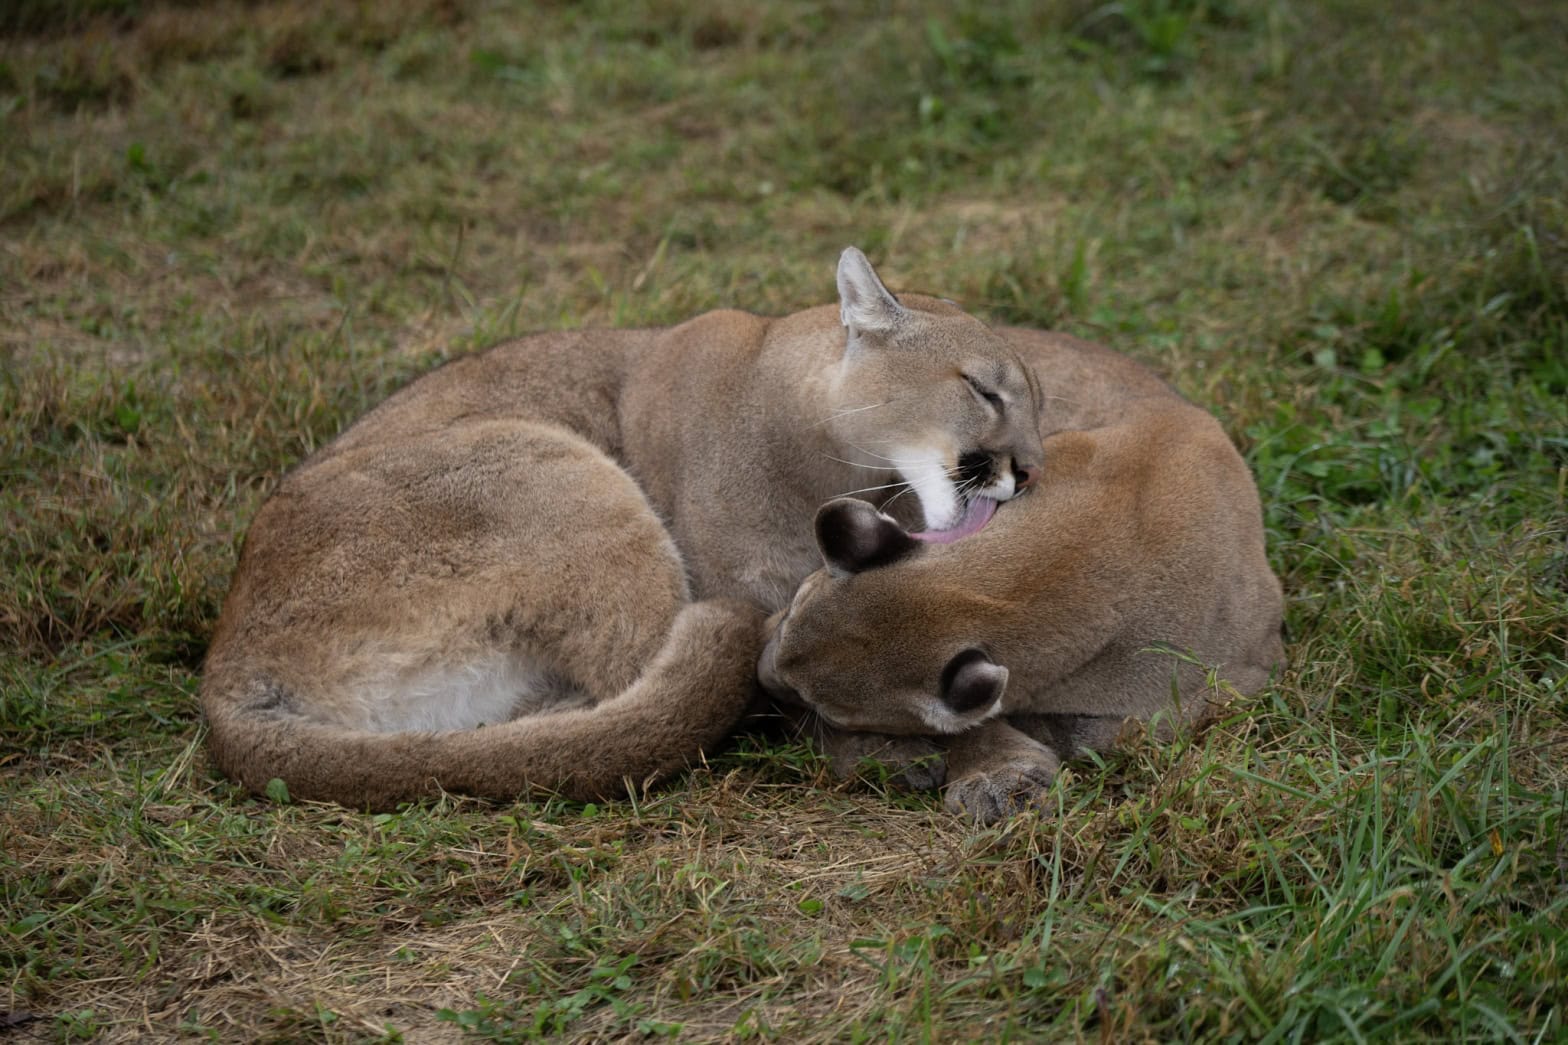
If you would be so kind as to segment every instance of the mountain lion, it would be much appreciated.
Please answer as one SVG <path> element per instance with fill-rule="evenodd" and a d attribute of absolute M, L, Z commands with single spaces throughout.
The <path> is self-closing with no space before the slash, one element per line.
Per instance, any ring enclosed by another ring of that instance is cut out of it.
<path fill-rule="evenodd" d="M 866 502 L 841 498 L 823 506 L 814 525 L 825 567 L 807 578 L 773 629 L 758 666 L 763 687 L 778 698 L 803 703 L 843 730 L 824 738 L 841 769 L 862 753 L 919 768 L 932 785 L 946 775 L 946 806 L 982 821 L 992 821 L 1041 797 L 1065 757 L 1111 746 L 1127 719 L 1194 725 L 1211 711 L 1208 667 L 1242 694 L 1258 690 L 1281 660 L 1282 591 L 1266 559 L 1259 500 L 1250 472 L 1218 423 L 1130 359 L 1073 338 L 1021 330 L 1001 330 L 1050 390 L 1040 421 L 1047 463 L 1031 495 L 1001 508 L 983 529 L 945 547 L 924 542 Z"/>
<path fill-rule="evenodd" d="M 984 526 L 996 506 L 1034 483 L 1042 463 L 1039 385 L 1009 343 L 947 301 L 892 297 L 857 249 L 839 259 L 839 303 L 772 320 L 732 310 L 709 313 L 670 329 L 539 334 L 446 364 L 395 394 L 287 475 L 253 522 L 208 655 L 201 693 L 215 764 L 252 791 L 280 777 L 294 796 L 379 809 L 441 789 L 506 800 L 537 788 L 580 798 L 610 795 L 677 768 L 730 730 L 751 698 L 764 613 L 783 606 L 819 560 L 810 522 L 822 501 L 860 492 L 936 546 Z"/>

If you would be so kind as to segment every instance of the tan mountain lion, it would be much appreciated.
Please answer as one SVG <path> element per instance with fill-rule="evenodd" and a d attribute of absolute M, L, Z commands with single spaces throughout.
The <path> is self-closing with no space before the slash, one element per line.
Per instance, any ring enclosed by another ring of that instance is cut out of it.
<path fill-rule="evenodd" d="M 823 506 L 814 524 L 825 567 L 807 578 L 773 630 L 758 667 L 765 689 L 781 699 L 801 702 L 843 730 L 824 738 L 842 772 L 863 753 L 918 771 L 909 780 L 934 785 L 946 777 L 945 803 L 951 810 L 990 822 L 1043 797 L 1064 758 L 1112 745 L 1127 720 L 1196 724 L 1212 711 L 1209 672 L 1244 694 L 1262 687 L 1281 658 L 1282 590 L 1266 559 L 1259 496 L 1247 467 L 1216 420 L 1128 358 L 1068 337 L 1021 330 L 1001 330 L 1049 389 L 1041 419 L 1046 465 L 1037 489 L 999 510 L 984 528 L 953 544 L 932 546 L 862 500 L 840 499 Z"/>
<path fill-rule="evenodd" d="M 532 336 L 443 366 L 395 394 L 286 476 L 253 522 L 210 649 L 201 694 L 216 765 L 253 791 L 281 778 L 293 796 L 379 809 L 441 789 L 505 800 L 538 789 L 583 798 L 611 795 L 678 768 L 728 731 L 748 706 L 764 613 L 783 606 L 819 560 L 811 520 L 824 500 L 860 492 L 936 544 L 982 527 L 997 505 L 1034 483 L 1042 462 L 1038 384 L 1009 343 L 947 301 L 892 297 L 858 249 L 839 259 L 839 303 L 772 320 L 732 310 L 709 313 L 670 329 L 571 332 Z"/>

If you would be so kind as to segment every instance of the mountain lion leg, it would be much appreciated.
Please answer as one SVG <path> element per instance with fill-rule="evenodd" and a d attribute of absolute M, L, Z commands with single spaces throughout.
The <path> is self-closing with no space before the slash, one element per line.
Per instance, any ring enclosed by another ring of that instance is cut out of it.
<path fill-rule="evenodd" d="M 254 618 L 269 619 L 269 627 L 250 641 L 294 665 L 317 661 L 294 688 L 306 693 L 330 679 L 310 710 L 328 720 L 371 729 L 469 728 L 559 706 L 604 701 L 631 684 L 662 645 L 687 593 L 681 562 L 668 535 L 631 478 L 589 443 L 558 427 L 523 421 L 487 420 L 451 425 L 439 441 L 418 438 L 365 445 L 303 468 L 287 480 L 257 518 L 236 586 Z M 490 689 L 498 694 L 466 722 L 453 705 Z M 517 693 L 515 708 L 493 707 L 508 687 Z M 256 560 L 271 560 L 275 568 L 262 580 Z"/>
<path fill-rule="evenodd" d="M 746 706 L 763 614 L 744 603 L 710 601 L 686 605 L 677 616 L 666 643 L 636 682 L 621 694 L 594 707 L 527 715 L 479 729 L 375 731 L 328 724 L 300 709 L 302 694 L 257 678 L 236 677 L 222 666 L 208 677 L 203 694 L 214 761 L 249 791 L 264 793 L 273 777 L 283 779 L 294 799 L 331 800 L 352 808 L 382 810 L 444 791 L 507 801 L 535 792 L 554 792 L 579 801 L 614 798 L 679 770 L 705 748 L 724 739 Z"/>
<path fill-rule="evenodd" d="M 1059 752 L 1063 758 L 1070 759 L 1093 753 L 1105 752 L 1114 748 L 1128 730 L 1143 731 L 1148 726 L 1135 716 L 1124 714 L 1100 715 L 1070 714 L 1013 714 L 1008 718 L 1018 730 Z"/>
<path fill-rule="evenodd" d="M 800 705 L 764 697 L 750 718 L 749 725 L 791 740 L 807 739 L 816 750 L 828 759 L 830 773 L 840 781 L 858 778 L 877 783 L 884 782 L 899 790 L 922 791 L 940 787 L 947 775 L 944 748 L 937 742 L 926 737 L 862 733 L 844 730 L 830 724 L 815 712 Z"/>
<path fill-rule="evenodd" d="M 716 602 L 688 604 L 684 570 L 670 538 L 631 478 L 591 444 L 554 426 L 486 419 L 452 424 L 434 437 L 369 442 L 308 462 L 285 479 L 254 522 L 209 655 L 201 693 L 215 763 L 254 792 L 280 777 L 295 797 L 380 809 L 444 789 L 507 801 L 535 790 L 598 798 L 668 773 L 728 732 L 749 703 L 762 614 L 751 606 Z"/>
<path fill-rule="evenodd" d="M 899 736 L 843 730 L 822 722 L 818 737 L 836 778 L 843 780 L 856 776 L 867 777 L 869 769 L 880 780 L 879 766 L 886 771 L 888 783 L 901 790 L 922 791 L 941 787 L 947 775 L 947 762 L 942 745 L 933 739 L 919 736 Z"/>
<path fill-rule="evenodd" d="M 1004 719 L 991 719 L 965 732 L 947 739 L 949 781 L 945 790 L 944 805 L 949 812 L 968 817 L 982 824 L 991 824 L 1030 807 L 1039 808 L 1061 765 L 1056 750 L 1021 732 Z"/>

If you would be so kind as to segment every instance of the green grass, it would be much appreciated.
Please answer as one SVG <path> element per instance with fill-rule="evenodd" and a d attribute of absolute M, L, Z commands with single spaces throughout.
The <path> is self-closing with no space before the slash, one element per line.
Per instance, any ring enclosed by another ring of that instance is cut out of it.
<path fill-rule="evenodd" d="M 1265 0 L 835 5 L 812 1 L 517 5 L 417 0 L 378 5 L 30 0 L 0 20 L 0 745 L 0 1018 L 44 1039 L 385 1040 L 575 1038 L 1274 1040 L 1561 1040 L 1568 1032 L 1568 149 L 1568 18 L 1558 3 L 1294 4 Z M 280 474 L 391 389 L 447 356 L 540 327 L 670 322 L 724 304 L 777 313 L 830 299 L 832 258 L 848 242 L 864 246 L 894 286 L 939 291 L 996 320 L 1064 328 L 1137 354 L 1221 417 L 1259 476 L 1274 562 L 1289 591 L 1290 665 L 1275 684 L 1190 744 L 1138 742 L 1066 773 L 1056 814 L 977 831 L 942 814 L 936 799 L 833 783 L 811 751 L 754 738 L 635 804 L 435 803 L 379 817 L 245 799 L 206 765 L 193 692 L 245 524 Z"/>

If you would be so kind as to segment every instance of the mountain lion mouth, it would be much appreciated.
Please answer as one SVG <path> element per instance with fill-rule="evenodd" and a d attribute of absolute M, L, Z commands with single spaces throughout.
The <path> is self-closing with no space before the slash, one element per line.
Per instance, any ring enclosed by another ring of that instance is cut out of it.
<path fill-rule="evenodd" d="M 987 525 L 996 512 L 999 502 L 989 497 L 976 497 L 966 503 L 962 514 L 951 528 L 939 530 L 929 530 L 911 533 L 911 537 L 925 542 L 947 544 L 977 533 Z"/>

